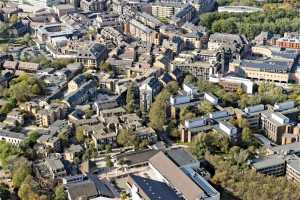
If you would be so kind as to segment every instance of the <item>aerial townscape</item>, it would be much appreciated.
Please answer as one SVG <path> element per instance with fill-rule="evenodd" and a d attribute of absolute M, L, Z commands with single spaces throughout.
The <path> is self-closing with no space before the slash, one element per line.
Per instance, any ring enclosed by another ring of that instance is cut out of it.
<path fill-rule="evenodd" d="M 300 1 L 294 0 L 0 0 L 0 200 L 300 200 Z"/>

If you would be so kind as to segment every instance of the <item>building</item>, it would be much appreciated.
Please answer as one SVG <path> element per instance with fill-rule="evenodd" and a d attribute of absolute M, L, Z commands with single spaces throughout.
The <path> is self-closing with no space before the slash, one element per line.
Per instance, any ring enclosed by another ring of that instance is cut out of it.
<path fill-rule="evenodd" d="M 72 26 L 70 26 L 63 24 L 57 23 L 53 24 L 53 23 L 51 24 L 45 24 L 41 26 L 38 27 L 35 33 L 37 37 L 37 39 L 41 42 L 50 42 L 53 38 L 62 37 L 71 38 L 79 33 L 77 32 L 79 31 L 75 30 Z"/>
<path fill-rule="evenodd" d="M 276 45 L 281 48 L 287 48 L 296 49 L 300 49 L 300 33 L 298 32 L 293 32 L 291 33 L 284 33 L 284 36 L 276 40 Z"/>
<path fill-rule="evenodd" d="M 58 0 L 29 0 L 27 1 L 17 1 L 18 3 L 18 7 L 26 12 L 35 12 L 42 9 L 46 9 L 58 4 L 62 1 Z M 33 5 L 35 6 L 32 6 Z"/>
<path fill-rule="evenodd" d="M 78 75 L 71 80 L 68 84 L 68 93 L 69 93 L 79 90 L 82 85 L 87 81 L 86 75 L 82 74 L 80 74 Z"/>
<path fill-rule="evenodd" d="M 229 64 L 229 70 L 240 74 L 246 78 L 254 80 L 263 81 L 269 81 L 281 83 L 285 83 L 294 82 L 298 83 L 300 78 L 299 67 L 298 69 L 299 52 L 295 50 L 289 49 L 281 49 L 277 47 L 271 46 L 259 46 L 251 48 L 255 59 L 237 59 Z"/>
<path fill-rule="evenodd" d="M 289 125 L 290 119 L 282 114 L 278 112 L 274 112 L 266 111 L 261 113 L 261 126 L 263 130 L 265 130 L 267 137 L 278 144 L 281 144 L 282 140 L 282 137 L 286 131 L 287 126 Z"/>
<path fill-rule="evenodd" d="M 80 0 L 80 8 L 85 11 L 101 12 L 102 11 L 106 10 L 106 2 L 107 4 L 106 0 Z"/>
<path fill-rule="evenodd" d="M 64 102 L 70 107 L 77 106 L 75 105 L 80 105 L 96 97 L 97 85 L 95 81 L 94 80 L 90 80 L 81 85 L 79 89 L 75 91 L 70 93 L 65 97 L 63 102 Z"/>
<path fill-rule="evenodd" d="M 75 12 L 75 8 L 74 5 L 68 4 L 60 4 L 53 6 L 53 9 L 56 14 L 60 17 L 64 16 L 65 15 L 70 13 Z"/>
<path fill-rule="evenodd" d="M 237 143 L 239 139 L 238 129 L 234 126 L 228 122 L 226 121 L 220 121 L 218 125 L 218 129 L 222 131 L 233 143 Z"/>
<path fill-rule="evenodd" d="M 297 156 L 289 156 L 291 157 L 287 160 L 286 169 L 286 175 L 287 179 L 292 180 L 296 182 L 300 183 L 300 158 Z"/>
<path fill-rule="evenodd" d="M 285 175 L 286 164 L 284 159 L 280 157 L 275 156 L 271 157 L 273 156 L 269 157 L 265 157 L 267 158 L 258 159 L 253 161 L 252 166 L 257 172 L 262 173 L 268 175 L 278 176 L 282 176 Z"/>
<path fill-rule="evenodd" d="M 69 148 L 66 149 L 64 153 L 65 159 L 71 162 L 75 162 L 74 161 L 75 158 L 79 158 L 79 157 L 81 154 L 83 150 L 83 149 L 80 145 L 76 145 L 72 144 Z"/>
<path fill-rule="evenodd" d="M 132 199 L 133 200 L 140 200 L 149 199 L 154 200 L 158 199 L 169 200 L 177 200 L 181 199 L 177 196 L 176 192 L 165 183 L 135 175 L 129 175 L 127 181 L 127 185 L 129 188 L 131 193 Z"/>
<path fill-rule="evenodd" d="M 180 2 L 159 2 L 157 3 L 153 3 L 151 6 L 151 14 L 156 17 L 161 18 L 170 18 L 181 9 L 182 5 L 182 3 Z"/>
<path fill-rule="evenodd" d="M 233 34 L 221 33 L 213 33 L 210 37 L 208 43 L 208 49 L 211 50 L 219 50 L 222 48 L 230 48 L 234 55 L 235 54 L 241 54 L 242 57 L 248 55 L 251 49 L 250 46 L 250 44 L 247 39 L 244 35 Z"/>
<path fill-rule="evenodd" d="M 12 125 L 23 125 L 24 123 L 24 114 L 17 108 L 14 109 L 10 112 L 8 113 L 4 122 L 9 124 Z"/>
<path fill-rule="evenodd" d="M 25 135 L 20 133 L 10 131 L 6 130 L 0 130 L 0 141 L 4 141 L 13 145 L 18 145 L 25 139 Z"/>
<path fill-rule="evenodd" d="M 247 6 L 219 6 L 218 8 L 218 12 L 222 12 L 235 13 L 249 13 L 262 12 L 263 10 L 263 9 L 255 7 Z"/>
<path fill-rule="evenodd" d="M 44 135 L 40 136 L 37 140 L 37 143 L 43 145 L 43 149 L 52 150 L 55 152 L 61 152 L 62 148 L 62 144 L 60 139 L 57 137 L 50 135 Z"/>
<path fill-rule="evenodd" d="M 59 119 L 63 119 L 66 117 L 68 108 L 65 105 L 61 104 L 52 104 L 50 105 L 45 107 L 45 108 L 38 111 L 37 112 L 35 116 L 37 125 L 44 127 L 48 127 L 57 120 Z"/>
<path fill-rule="evenodd" d="M 163 23 L 156 18 L 149 14 L 145 12 L 138 12 L 136 16 L 136 19 L 144 24 L 144 25 L 149 27 L 155 30 L 158 30 L 161 25 L 163 25 Z"/>
<path fill-rule="evenodd" d="M 144 81 L 139 88 L 140 98 L 140 106 L 141 110 L 146 111 L 150 109 L 150 107 L 154 100 L 154 97 L 161 91 L 162 87 L 162 85 L 158 79 L 154 77 L 150 77 Z"/>
<path fill-rule="evenodd" d="M 3 68 L 6 69 L 16 71 L 22 71 L 28 73 L 35 73 L 41 68 L 40 65 L 41 64 L 36 63 L 13 61 L 5 61 L 3 64 Z"/>
<path fill-rule="evenodd" d="M 65 176 L 66 176 L 66 171 L 64 166 L 60 159 L 52 158 L 47 158 L 45 161 L 45 163 L 47 167 L 50 172 L 52 178 L 54 179 L 61 178 Z"/>
<path fill-rule="evenodd" d="M 171 17 L 170 23 L 175 24 L 175 25 L 180 27 L 181 26 L 186 22 L 190 22 L 193 18 L 196 11 L 194 7 L 190 4 L 185 4 L 179 11 L 175 13 L 175 15 Z"/>
<path fill-rule="evenodd" d="M 67 194 L 69 200 L 80 200 L 84 199 L 89 200 L 95 199 L 94 200 L 98 199 L 101 200 L 111 200 L 115 199 L 115 198 L 114 194 L 106 184 L 106 183 L 102 181 L 91 175 L 87 177 L 81 178 L 77 176 L 71 178 L 70 176 L 69 181 L 70 182 L 65 185 Z"/>
<path fill-rule="evenodd" d="M 87 199 L 91 199 L 99 197 L 99 194 L 96 187 L 94 182 L 90 180 L 85 180 L 87 181 L 82 181 L 69 184 L 68 183 L 67 189 L 68 199 L 71 200 L 78 200 L 83 198 Z"/>
<path fill-rule="evenodd" d="M 241 89 L 242 90 L 248 94 L 253 94 L 254 90 L 254 85 L 255 85 L 251 80 L 244 78 L 231 76 L 219 77 L 210 76 L 209 79 L 210 82 L 217 83 L 223 87 L 225 91 L 235 92 Z"/>
<path fill-rule="evenodd" d="M 216 72 L 216 67 L 215 67 L 208 62 L 202 62 L 200 61 L 196 62 L 184 60 L 182 62 L 180 61 L 175 61 L 171 63 L 171 69 L 173 70 L 178 69 L 183 72 L 187 74 L 191 74 L 199 79 L 208 80 L 210 76 Z"/>
<path fill-rule="evenodd" d="M 131 35 L 132 36 L 137 38 L 144 42 L 148 43 L 149 44 L 154 44 L 159 45 L 161 41 L 160 34 L 160 33 L 146 26 L 140 22 L 134 19 L 131 19 L 126 23 L 124 28 L 124 32 Z"/>
<path fill-rule="evenodd" d="M 258 105 L 247 107 L 243 110 L 236 110 L 236 112 L 237 118 L 241 118 L 246 119 L 250 129 L 255 132 L 259 131 L 261 127 L 261 113 L 265 111 L 265 107 L 263 104 L 259 104 L 261 105 Z"/>
<path fill-rule="evenodd" d="M 83 64 L 84 67 L 91 68 L 98 68 L 100 67 L 100 63 L 106 60 L 108 56 L 108 53 L 106 47 L 101 44 L 92 42 L 92 43 L 85 45 L 84 45 L 78 49 L 76 56 L 76 62 Z"/>
<path fill-rule="evenodd" d="M 149 161 L 149 165 L 151 169 L 154 173 L 158 181 L 166 183 L 176 191 L 178 196 L 183 199 L 188 200 L 207 199 L 216 200 L 220 200 L 220 194 L 202 177 L 191 167 L 180 168 L 169 158 L 162 152 L 160 151 L 152 157 Z"/>

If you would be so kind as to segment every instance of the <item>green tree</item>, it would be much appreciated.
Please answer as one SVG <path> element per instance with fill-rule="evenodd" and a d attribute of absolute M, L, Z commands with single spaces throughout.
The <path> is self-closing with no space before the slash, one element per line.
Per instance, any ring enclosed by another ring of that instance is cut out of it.
<path fill-rule="evenodd" d="M 10 98 L 6 104 L 0 109 L 0 113 L 6 114 L 10 112 L 11 110 L 17 106 L 17 102 L 15 98 Z"/>
<path fill-rule="evenodd" d="M 12 145 L 8 143 L 1 141 L 0 144 L 0 156 L 1 166 L 3 167 L 7 167 L 8 164 L 10 159 L 19 155 L 21 152 L 19 148 Z"/>
<path fill-rule="evenodd" d="M 150 126 L 155 129 L 160 131 L 164 128 L 163 127 L 167 121 L 166 112 L 166 102 L 169 98 L 170 97 L 170 93 L 168 91 L 164 90 L 156 97 L 156 98 L 150 109 L 149 114 Z"/>
<path fill-rule="evenodd" d="M 10 199 L 10 193 L 9 189 L 5 186 L 4 185 L 0 185 L 0 199 Z"/>
<path fill-rule="evenodd" d="M 185 106 L 180 109 L 179 118 L 181 123 L 182 121 L 182 123 L 186 120 L 188 120 L 196 117 L 196 115 L 192 110 L 192 108 L 188 106 Z"/>
<path fill-rule="evenodd" d="M 172 81 L 168 83 L 165 88 L 170 94 L 175 94 L 179 89 L 178 83 L 176 81 Z"/>
<path fill-rule="evenodd" d="M 172 120 L 168 125 L 166 131 L 172 138 L 179 138 L 180 136 L 180 132 L 177 127 L 176 124 L 176 122 L 175 124 Z"/>
<path fill-rule="evenodd" d="M 251 132 L 249 128 L 247 127 L 245 127 L 244 129 L 243 127 L 242 134 L 241 138 L 244 145 L 249 145 L 251 142 Z"/>
<path fill-rule="evenodd" d="M 129 113 L 133 113 L 135 109 L 136 105 L 135 104 L 135 89 L 133 84 L 130 84 L 127 90 L 126 101 L 126 108 Z"/>
<path fill-rule="evenodd" d="M 185 84 L 192 84 L 196 83 L 197 79 L 192 75 L 189 74 L 185 76 L 184 81 Z"/>
<path fill-rule="evenodd" d="M 16 188 L 20 188 L 23 182 L 27 176 L 31 174 L 31 168 L 29 162 L 24 158 L 20 159 L 18 159 L 14 164 L 14 168 L 12 172 L 12 180 L 15 187 Z"/>
<path fill-rule="evenodd" d="M 210 102 L 206 101 L 202 101 L 199 105 L 198 108 L 200 112 L 206 114 L 212 112 L 214 110 L 213 106 Z"/>
<path fill-rule="evenodd" d="M 120 199 L 123 200 L 127 200 L 128 198 L 127 194 L 125 193 L 127 192 L 122 191 L 120 194 Z"/>
<path fill-rule="evenodd" d="M 133 144 L 135 140 L 136 139 L 134 134 L 133 133 L 132 134 L 130 130 L 126 129 L 122 129 L 118 135 L 117 136 L 117 141 L 118 145 L 123 146 L 128 146 L 133 145 Z"/>
<path fill-rule="evenodd" d="M 114 72 L 113 71 L 113 68 L 112 67 L 109 63 L 105 62 L 103 62 L 102 64 L 101 62 L 100 68 L 103 72 L 110 73 Z"/>
<path fill-rule="evenodd" d="M 21 146 L 26 149 L 26 148 L 31 147 L 31 148 L 36 144 L 37 140 L 40 136 L 41 135 L 37 132 L 33 131 L 31 132 L 29 132 L 27 136 L 24 140 L 22 145 Z"/>
<path fill-rule="evenodd" d="M 54 200 L 65 200 L 69 199 L 67 197 L 66 191 L 65 193 L 64 186 L 62 185 L 57 185 L 54 190 L 55 195 Z"/>
<path fill-rule="evenodd" d="M 206 152 L 209 152 L 213 154 L 222 153 L 227 153 L 229 149 L 230 144 L 229 139 L 225 136 L 219 133 L 214 132 L 210 132 L 208 133 L 199 133 L 191 145 L 193 153 L 195 154 L 198 159 L 203 159 L 205 155 Z"/>
<path fill-rule="evenodd" d="M 30 175 L 28 175 L 24 180 L 24 181 L 21 185 L 18 191 L 18 195 L 21 200 L 38 200 L 40 198 L 38 193 L 39 187 L 38 183 L 35 181 L 34 181 L 32 176 Z"/>
<path fill-rule="evenodd" d="M 81 143 L 84 142 L 85 138 L 84 131 L 82 127 L 77 127 L 75 133 L 75 137 L 77 141 L 77 142 Z"/>
<path fill-rule="evenodd" d="M 108 156 L 105 158 L 106 166 L 106 167 L 110 168 L 113 167 L 113 161 L 112 163 L 111 158 L 112 157 Z"/>

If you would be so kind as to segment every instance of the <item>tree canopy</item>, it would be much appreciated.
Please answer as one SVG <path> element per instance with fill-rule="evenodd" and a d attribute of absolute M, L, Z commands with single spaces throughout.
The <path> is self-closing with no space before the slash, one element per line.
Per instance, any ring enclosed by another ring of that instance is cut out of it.
<path fill-rule="evenodd" d="M 275 8 L 273 9 L 267 9 L 263 12 L 258 12 L 246 14 L 247 13 L 225 13 L 213 12 L 202 14 L 200 17 L 201 24 L 205 26 L 213 32 L 236 33 L 245 34 L 248 38 L 252 39 L 263 31 L 269 31 L 275 34 L 282 34 L 285 32 L 292 32 L 300 30 L 300 18 L 296 10 L 287 10 L 283 8 Z"/>

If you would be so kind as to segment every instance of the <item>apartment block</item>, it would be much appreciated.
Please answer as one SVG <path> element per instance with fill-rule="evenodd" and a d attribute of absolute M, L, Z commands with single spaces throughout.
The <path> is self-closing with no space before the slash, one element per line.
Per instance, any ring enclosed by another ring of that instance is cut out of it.
<path fill-rule="evenodd" d="M 144 42 L 148 43 L 149 44 L 154 44 L 159 45 L 161 41 L 160 35 L 161 34 L 156 31 L 146 26 L 140 22 L 134 19 L 131 19 L 130 21 L 126 23 L 124 28 L 124 32 L 131 35 L 132 36 L 137 38 Z"/>

